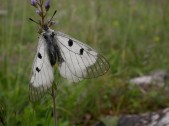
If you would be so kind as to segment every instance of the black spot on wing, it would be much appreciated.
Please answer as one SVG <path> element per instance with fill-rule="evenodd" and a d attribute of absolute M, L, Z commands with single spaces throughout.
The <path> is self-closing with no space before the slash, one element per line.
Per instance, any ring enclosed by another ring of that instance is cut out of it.
<path fill-rule="evenodd" d="M 41 59 L 42 59 L 42 56 L 39 52 L 38 54 L 38 58 Z"/>
<path fill-rule="evenodd" d="M 82 47 L 80 50 L 80 55 L 83 55 L 84 49 Z"/>
<path fill-rule="evenodd" d="M 36 71 L 39 72 L 40 72 L 40 70 L 37 66 L 36 68 Z"/>
<path fill-rule="evenodd" d="M 70 39 L 69 38 L 68 45 L 71 47 L 73 45 L 73 41 Z"/>

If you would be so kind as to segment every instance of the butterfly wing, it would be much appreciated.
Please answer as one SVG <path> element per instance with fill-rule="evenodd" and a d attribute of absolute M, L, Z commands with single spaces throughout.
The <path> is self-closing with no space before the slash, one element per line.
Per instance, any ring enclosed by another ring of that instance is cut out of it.
<path fill-rule="evenodd" d="M 56 32 L 55 38 L 60 48 L 60 50 L 62 57 L 65 60 L 59 66 L 59 68 L 61 75 L 69 80 L 76 82 L 83 79 L 94 78 L 100 76 L 104 74 L 108 71 L 109 67 L 109 64 L 105 58 L 101 55 L 96 52 L 98 51 L 96 51 L 87 45 L 65 34 L 60 32 Z"/>
<path fill-rule="evenodd" d="M 47 52 L 47 45 L 42 35 L 39 39 L 39 41 L 36 55 L 35 56 L 34 62 L 32 68 L 32 74 L 30 82 L 30 100 L 35 101 L 41 97 L 46 90 L 50 88 L 54 79 L 53 70 L 52 66 L 51 66 Z"/>

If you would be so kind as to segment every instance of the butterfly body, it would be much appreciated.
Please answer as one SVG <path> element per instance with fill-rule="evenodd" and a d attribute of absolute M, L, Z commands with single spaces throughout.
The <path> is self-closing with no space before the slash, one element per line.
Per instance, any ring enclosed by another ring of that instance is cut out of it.
<path fill-rule="evenodd" d="M 43 35 L 42 35 L 44 38 L 47 45 L 47 52 L 49 53 L 47 53 L 49 57 L 51 65 L 54 66 L 56 63 L 61 64 L 63 62 L 63 58 L 62 58 L 58 44 L 54 37 L 55 35 L 54 31 L 50 29 L 46 30 L 43 34 L 42 32 Z"/>

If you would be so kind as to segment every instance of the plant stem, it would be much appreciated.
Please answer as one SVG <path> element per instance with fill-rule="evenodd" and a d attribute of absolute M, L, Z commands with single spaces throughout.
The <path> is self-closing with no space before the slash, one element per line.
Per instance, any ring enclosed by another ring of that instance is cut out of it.
<path fill-rule="evenodd" d="M 45 15 L 43 9 L 43 0 L 40 0 L 39 3 L 39 8 L 41 12 L 41 16 L 40 14 L 41 18 L 41 25 L 44 26 L 44 21 Z"/>
<path fill-rule="evenodd" d="M 56 93 L 54 87 L 52 87 L 52 94 L 51 94 L 53 102 L 53 114 L 54 122 L 54 126 L 57 126 L 57 122 L 56 109 Z"/>

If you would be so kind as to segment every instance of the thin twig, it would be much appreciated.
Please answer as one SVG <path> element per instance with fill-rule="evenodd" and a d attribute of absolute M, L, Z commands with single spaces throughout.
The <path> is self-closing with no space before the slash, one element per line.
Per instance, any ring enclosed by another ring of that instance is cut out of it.
<path fill-rule="evenodd" d="M 54 86 L 52 86 L 52 93 L 51 94 L 53 102 L 53 114 L 54 122 L 54 126 L 59 126 L 57 125 L 57 121 L 56 108 L 56 89 L 55 91 Z"/>
<path fill-rule="evenodd" d="M 45 13 L 44 15 L 43 5 L 43 1 L 41 0 L 40 1 L 40 5 L 39 5 L 41 13 L 41 25 L 44 26 L 44 21 L 45 15 L 44 17 Z"/>

